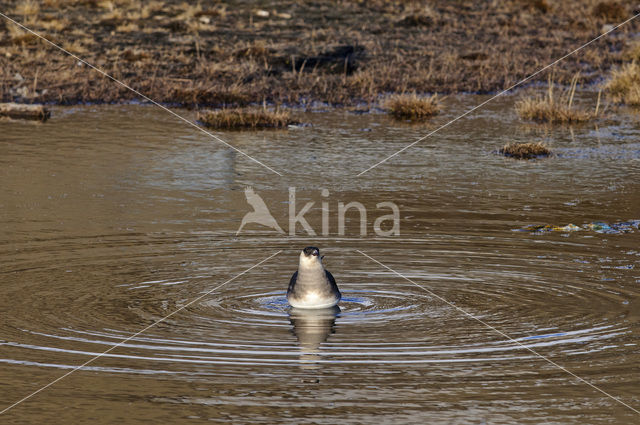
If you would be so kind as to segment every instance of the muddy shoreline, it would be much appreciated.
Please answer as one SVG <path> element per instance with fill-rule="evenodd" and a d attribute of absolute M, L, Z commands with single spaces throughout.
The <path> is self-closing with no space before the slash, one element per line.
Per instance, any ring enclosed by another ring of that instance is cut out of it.
<path fill-rule="evenodd" d="M 323 2 L 231 2 L 190 5 L 176 1 L 136 1 L 46 0 L 41 2 L 5 1 L 7 15 L 160 103 L 190 107 L 211 106 L 241 106 L 258 103 L 305 105 L 316 102 L 333 105 L 377 104 L 381 97 L 390 93 L 489 93 L 504 89 L 637 13 L 632 4 L 586 0 L 557 3 L 543 0 L 518 0 L 482 3 L 467 1 L 423 2 L 358 1 Z M 5 102 L 65 104 L 94 103 L 130 103 L 138 96 L 3 18 L 0 22 L 0 98 Z M 581 85 L 601 81 L 609 71 L 623 62 L 621 52 L 640 31 L 640 22 L 634 20 L 552 68 L 555 82 L 566 83 L 579 71 Z M 548 74 L 543 72 L 531 81 L 546 81 Z"/>

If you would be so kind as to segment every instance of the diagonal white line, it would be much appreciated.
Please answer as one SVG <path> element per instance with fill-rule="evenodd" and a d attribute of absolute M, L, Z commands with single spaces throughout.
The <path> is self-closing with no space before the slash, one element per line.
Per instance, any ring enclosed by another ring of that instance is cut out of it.
<path fill-rule="evenodd" d="M 0 415 L 6 412 L 37 394 L 53 385 L 71 374 L 81 369 L 99 358 L 158 324 L 164 321 L 168 318 L 179 312 L 232 281 L 264 263 L 282 252 L 282 250 L 280 250 L 252 266 L 212 289 L 197 297 L 181 307 L 175 310 L 166 316 L 158 320 L 109 348 L 105 351 L 95 356 L 44 386 L 32 393 L 26 396 L 0 411 Z"/>
<path fill-rule="evenodd" d="M 523 84 L 542 72 L 553 66 L 586 47 L 620 27 L 640 16 L 640 12 L 625 21 L 617 25 L 567 54 L 549 64 L 495 95 L 446 123 L 437 128 L 426 135 L 413 142 L 359 173 L 356 177 L 359 177 L 374 168 L 403 152 L 436 133 L 475 111 L 488 103 L 510 91 L 516 87 Z"/>
<path fill-rule="evenodd" d="M 363 252 L 359 250 L 355 250 L 359 253 L 395 274 L 427 292 L 434 297 L 445 303 L 470 318 L 477 321 L 483 325 L 499 334 L 510 341 L 525 349 L 559 369 L 569 374 L 580 381 L 621 404 L 640 415 L 640 411 L 636 409 L 579 376 L 548 358 L 540 354 L 528 346 L 514 339 L 508 335 L 474 315 L 457 306 L 449 301 L 391 268 Z"/>
<path fill-rule="evenodd" d="M 260 165 L 277 175 L 282 176 L 282 174 L 246 153 L 235 147 L 214 134 L 206 130 L 194 123 L 145 95 L 123 82 L 108 74 L 104 71 L 82 59 L 55 43 L 4 14 L 0 11 L 0 15 L 4 18 L 39 38 L 94 70 L 151 103 L 167 112 L 175 117 L 214 139 Z"/>

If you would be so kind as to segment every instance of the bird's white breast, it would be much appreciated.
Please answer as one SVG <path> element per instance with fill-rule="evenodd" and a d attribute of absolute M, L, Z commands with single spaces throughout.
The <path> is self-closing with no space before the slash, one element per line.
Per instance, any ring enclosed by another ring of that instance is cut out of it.
<path fill-rule="evenodd" d="M 289 302 L 292 307 L 303 308 L 312 308 L 316 309 L 333 307 L 338 304 L 339 300 L 335 297 L 328 298 L 315 291 L 309 291 L 305 292 L 304 296 L 297 298 L 289 299 Z"/>

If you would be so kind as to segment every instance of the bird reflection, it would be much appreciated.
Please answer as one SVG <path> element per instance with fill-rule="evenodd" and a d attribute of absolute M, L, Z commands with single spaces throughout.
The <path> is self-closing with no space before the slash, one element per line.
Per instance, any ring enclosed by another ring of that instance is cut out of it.
<path fill-rule="evenodd" d="M 333 307 L 325 309 L 300 309 L 292 308 L 289 313 L 289 317 L 292 327 L 292 331 L 298 340 L 301 348 L 301 353 L 300 358 L 303 368 L 314 369 L 319 367 L 317 363 L 320 358 L 318 354 L 320 345 L 326 341 L 330 334 L 334 333 L 336 317 L 341 311 L 337 305 Z"/>

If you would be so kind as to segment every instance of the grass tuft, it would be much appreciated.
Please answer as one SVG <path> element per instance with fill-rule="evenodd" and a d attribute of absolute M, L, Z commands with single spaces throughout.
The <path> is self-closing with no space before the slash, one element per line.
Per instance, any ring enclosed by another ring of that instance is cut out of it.
<path fill-rule="evenodd" d="M 203 126 L 216 129 L 250 129 L 273 128 L 287 128 L 287 126 L 296 123 L 290 116 L 289 112 L 285 111 L 272 111 L 264 109 L 252 108 L 243 109 L 237 108 L 235 109 L 223 109 L 210 111 L 206 111 L 199 113 L 197 119 Z"/>
<path fill-rule="evenodd" d="M 621 57 L 626 61 L 632 62 L 633 61 L 640 61 L 640 41 L 636 41 L 629 44 L 623 51 Z"/>
<path fill-rule="evenodd" d="M 632 106 L 640 106 L 640 65 L 635 60 L 619 69 L 613 71 L 611 77 L 606 84 L 605 89 L 607 90 L 612 101 L 616 103 L 623 103 Z"/>
<path fill-rule="evenodd" d="M 35 35 L 27 32 L 22 33 L 24 34 L 17 35 L 12 37 L 11 41 L 12 43 L 17 45 L 22 44 L 34 44 L 40 42 L 39 38 Z"/>
<path fill-rule="evenodd" d="M 129 62 L 137 62 L 148 58 L 149 56 L 147 53 L 138 49 L 132 50 L 130 49 L 126 49 L 120 56 L 125 60 Z"/>
<path fill-rule="evenodd" d="M 551 9 L 551 7 L 547 0 L 529 0 L 528 2 L 530 6 L 539 11 L 543 13 L 548 13 Z"/>
<path fill-rule="evenodd" d="M 543 142 L 538 142 L 534 143 L 530 142 L 528 143 L 509 143 L 499 150 L 500 153 L 506 156 L 518 159 L 530 159 L 550 156 L 552 153 L 551 149 Z"/>
<path fill-rule="evenodd" d="M 49 17 L 40 21 L 40 26 L 45 29 L 51 31 L 59 32 L 65 30 L 70 26 L 70 22 L 65 19 L 57 19 L 53 17 Z"/>
<path fill-rule="evenodd" d="M 627 13 L 625 9 L 621 4 L 616 1 L 602 1 L 594 6 L 592 12 L 594 16 L 617 22 L 626 19 Z"/>
<path fill-rule="evenodd" d="M 7 117 L 15 119 L 25 119 L 45 121 L 51 116 L 51 112 L 42 105 L 28 105 L 12 103 L 0 103 L 0 117 Z"/>
<path fill-rule="evenodd" d="M 599 108 L 599 103 L 596 107 L 596 112 L 592 113 L 574 106 L 573 102 L 579 76 L 577 73 L 572 79 L 570 88 L 558 94 L 554 93 L 554 83 L 549 77 L 547 95 L 523 99 L 516 103 L 516 111 L 522 119 L 530 120 L 542 123 L 577 123 L 589 121 L 597 116 L 597 112 Z"/>
<path fill-rule="evenodd" d="M 404 94 L 394 96 L 387 100 L 385 106 L 389 114 L 395 118 L 401 120 L 422 120 L 438 114 L 441 109 L 440 100 L 437 94 L 427 97 L 421 97 L 415 94 Z"/>
<path fill-rule="evenodd" d="M 131 22 L 127 23 L 126 23 L 116 26 L 115 31 L 121 33 L 129 33 L 139 31 L 139 27 L 136 23 Z"/>
<path fill-rule="evenodd" d="M 24 19 L 28 19 L 37 16 L 40 10 L 39 4 L 35 1 L 31 0 L 26 1 L 22 2 L 16 7 L 16 12 L 21 15 L 22 15 Z"/>

